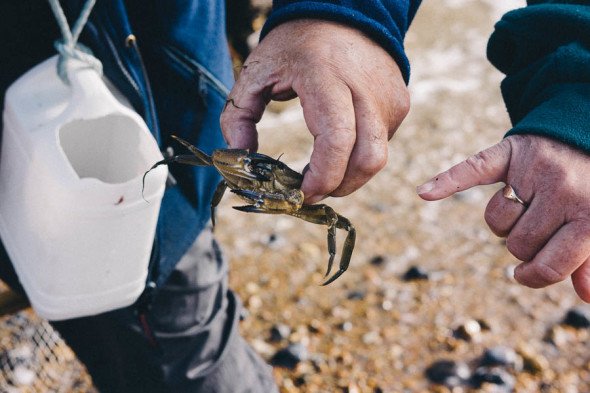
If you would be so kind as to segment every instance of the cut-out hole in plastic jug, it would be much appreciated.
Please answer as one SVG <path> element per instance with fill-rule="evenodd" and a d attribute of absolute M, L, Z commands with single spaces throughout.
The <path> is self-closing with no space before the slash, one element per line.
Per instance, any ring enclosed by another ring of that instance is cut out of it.
<path fill-rule="evenodd" d="M 95 178 L 106 183 L 123 183 L 135 178 L 143 173 L 150 164 L 143 156 L 139 148 L 141 130 L 137 124 L 127 116 L 112 114 L 103 117 L 92 119 L 79 119 L 71 121 L 62 126 L 59 131 L 59 142 L 69 162 L 76 173 L 81 178 Z"/>
<path fill-rule="evenodd" d="M 84 62 L 68 60 L 69 87 L 64 84 L 56 73 L 57 55 L 25 73 L 7 89 L 4 101 L 0 174 L 0 235 L 21 282 L 36 312 L 48 320 L 62 320 L 92 315 L 132 305 L 144 290 L 168 168 L 158 167 L 145 184 L 147 204 L 142 195 L 142 175 L 153 163 L 163 159 L 158 145 L 142 118 L 128 106 L 117 99 L 118 95 L 114 88 Z"/>

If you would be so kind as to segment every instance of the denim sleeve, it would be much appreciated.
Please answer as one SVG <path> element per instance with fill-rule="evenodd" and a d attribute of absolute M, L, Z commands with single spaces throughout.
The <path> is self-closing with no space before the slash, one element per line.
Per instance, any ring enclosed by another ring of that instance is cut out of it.
<path fill-rule="evenodd" d="M 513 126 L 507 135 L 518 134 L 534 134 L 550 137 L 590 153 L 590 59 L 590 1 L 557 0 L 528 0 L 528 6 L 508 13 L 497 24 L 488 44 L 488 58 L 500 71 L 506 74 L 501 86 L 503 95 Z"/>
<path fill-rule="evenodd" d="M 304 0 L 273 0 L 273 10 L 262 31 L 261 39 L 274 27 L 282 23 L 293 19 L 310 18 L 331 20 L 349 25 L 359 29 L 369 36 L 387 50 L 396 61 L 406 82 L 408 84 L 410 72 L 409 62 L 405 54 L 403 43 L 406 32 L 422 0 L 330 0 L 326 1 Z"/>

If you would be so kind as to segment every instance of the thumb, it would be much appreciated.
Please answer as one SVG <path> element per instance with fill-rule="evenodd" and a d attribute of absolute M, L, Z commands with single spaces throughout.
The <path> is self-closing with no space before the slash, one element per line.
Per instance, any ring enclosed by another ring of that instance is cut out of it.
<path fill-rule="evenodd" d="M 478 185 L 490 184 L 506 180 L 507 173 L 509 168 L 512 149 L 509 141 L 506 139 L 497 144 L 470 157 L 464 161 L 437 175 L 427 182 L 417 187 L 417 192 L 420 197 L 426 200 L 437 200 L 445 198 L 459 192 Z"/>

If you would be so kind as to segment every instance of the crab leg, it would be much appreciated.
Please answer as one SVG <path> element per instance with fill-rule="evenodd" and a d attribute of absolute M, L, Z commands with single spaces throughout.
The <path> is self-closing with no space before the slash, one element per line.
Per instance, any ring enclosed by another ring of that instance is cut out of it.
<path fill-rule="evenodd" d="M 204 165 L 199 165 L 201 166 L 213 166 L 213 162 L 210 156 L 200 150 L 188 142 L 174 135 L 171 136 L 186 147 L 186 148 L 203 162 Z M 197 165 L 199 164 L 191 164 L 193 165 Z"/>
<path fill-rule="evenodd" d="M 348 234 L 344 244 L 338 270 L 334 275 L 321 285 L 327 285 L 331 283 L 341 276 L 348 268 L 354 247 L 356 236 L 356 230 L 350 221 L 346 218 L 336 213 L 333 209 L 326 205 L 320 204 L 318 205 L 307 205 L 302 207 L 301 210 L 289 213 L 288 214 L 298 217 L 309 222 L 328 226 L 328 247 L 330 254 L 326 276 L 328 276 L 331 270 L 336 248 L 336 241 L 335 228 L 347 230 Z"/>
<path fill-rule="evenodd" d="M 211 217 L 213 228 L 215 225 L 215 208 L 217 207 L 221 200 L 227 188 L 227 184 L 225 180 L 221 180 L 218 184 L 216 188 L 216 190 L 212 198 L 210 209 L 211 209 Z"/>
<path fill-rule="evenodd" d="M 149 170 L 144 173 L 142 180 L 142 194 L 143 196 L 143 191 L 145 187 L 145 179 L 148 173 L 159 166 L 164 165 L 168 165 L 172 163 L 177 163 L 188 164 L 198 166 L 209 166 L 213 165 L 205 161 L 205 162 L 199 157 L 191 155 L 176 155 L 178 156 L 169 157 L 155 163 Z"/>
<path fill-rule="evenodd" d="M 330 257 L 329 260 L 327 270 L 325 274 L 324 278 L 328 277 L 328 276 L 331 271 L 336 252 L 336 229 L 334 225 L 333 225 L 328 228 L 327 242 L 328 244 L 328 249 Z"/>
<path fill-rule="evenodd" d="M 356 231 L 354 227 L 350 221 L 346 218 L 338 214 L 338 220 L 336 224 L 337 228 L 346 230 L 348 233 L 343 246 L 342 253 L 340 261 L 339 270 L 328 280 L 322 284 L 323 286 L 327 285 L 331 283 L 341 276 L 348 268 L 351 258 L 355 243 L 356 237 Z"/>

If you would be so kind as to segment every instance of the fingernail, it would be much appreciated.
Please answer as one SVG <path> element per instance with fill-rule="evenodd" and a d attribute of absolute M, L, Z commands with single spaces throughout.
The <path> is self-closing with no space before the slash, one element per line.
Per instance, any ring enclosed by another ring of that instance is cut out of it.
<path fill-rule="evenodd" d="M 416 188 L 416 191 L 418 195 L 427 193 L 433 190 L 435 184 L 432 180 L 428 182 L 421 185 Z"/>

